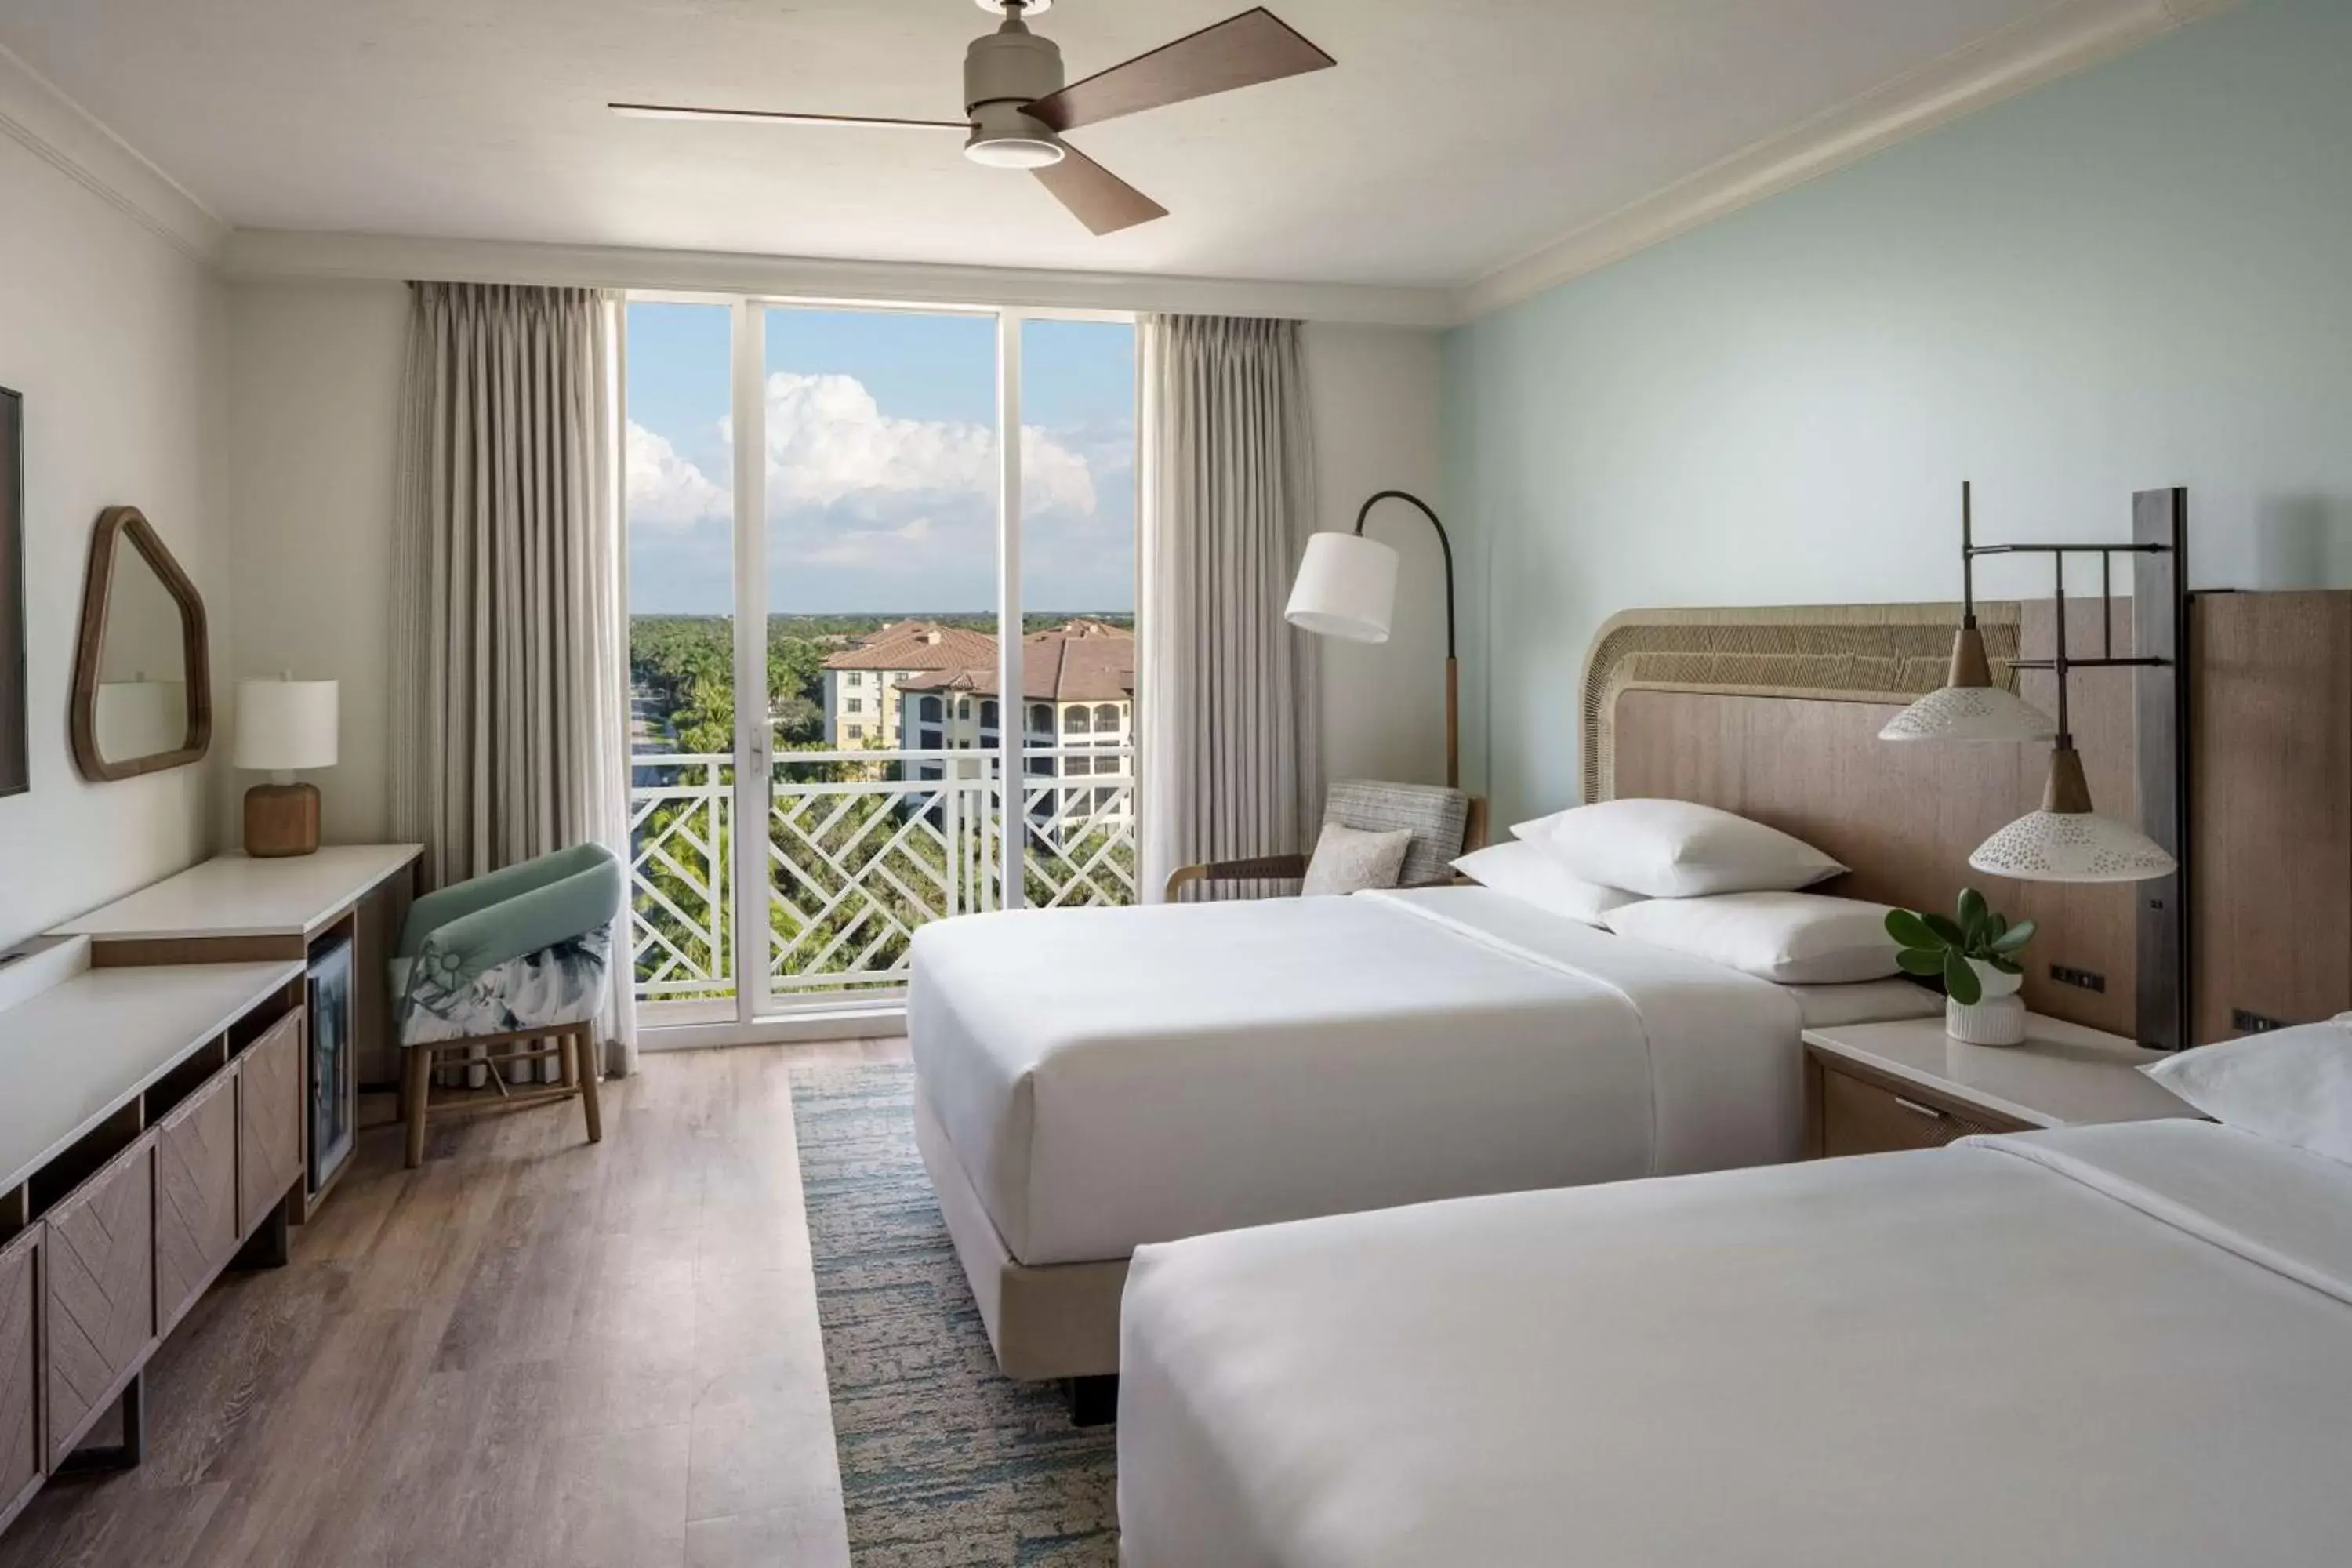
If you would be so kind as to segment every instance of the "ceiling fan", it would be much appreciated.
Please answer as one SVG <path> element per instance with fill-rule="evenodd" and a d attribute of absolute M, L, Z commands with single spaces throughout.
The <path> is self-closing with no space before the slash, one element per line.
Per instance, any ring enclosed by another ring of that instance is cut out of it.
<path fill-rule="evenodd" d="M 616 114 L 636 118 L 967 132 L 965 154 L 982 165 L 1030 170 L 1056 199 L 1098 237 L 1167 216 L 1164 208 L 1071 146 L 1062 133 L 1117 117 L 1331 67 L 1336 60 L 1261 6 L 1066 86 L 1056 44 L 1030 31 L 1024 19 L 1048 10 L 1053 0 L 976 0 L 982 8 L 1003 14 L 997 30 L 972 42 L 966 54 L 963 121 L 939 121 L 621 102 L 607 105 Z"/>

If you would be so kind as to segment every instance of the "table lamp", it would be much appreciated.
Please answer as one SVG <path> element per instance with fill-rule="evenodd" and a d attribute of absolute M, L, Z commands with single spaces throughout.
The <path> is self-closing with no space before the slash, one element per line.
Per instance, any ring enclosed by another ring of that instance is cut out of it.
<path fill-rule="evenodd" d="M 295 782 L 296 771 L 334 766 L 338 759 L 339 686 L 334 680 L 295 680 L 290 679 L 247 679 L 238 682 L 234 765 L 242 770 L 270 773 L 271 782 L 250 788 L 244 796 L 244 841 L 247 853 L 257 858 L 310 855 L 319 847 L 320 797 L 314 784 Z"/>

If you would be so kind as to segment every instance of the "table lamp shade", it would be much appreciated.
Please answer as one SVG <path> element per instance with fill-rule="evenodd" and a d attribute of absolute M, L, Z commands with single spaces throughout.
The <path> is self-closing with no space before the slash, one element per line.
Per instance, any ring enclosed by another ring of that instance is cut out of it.
<path fill-rule="evenodd" d="M 238 682 L 234 765 L 244 770 L 280 773 L 333 766 L 338 760 L 339 685 L 333 680 L 250 679 Z"/>
<path fill-rule="evenodd" d="M 1309 633 L 1364 643 L 1386 642 L 1391 628 L 1400 559 L 1394 548 L 1358 534 L 1322 531 L 1311 536 L 1286 610 L 1286 620 Z"/>

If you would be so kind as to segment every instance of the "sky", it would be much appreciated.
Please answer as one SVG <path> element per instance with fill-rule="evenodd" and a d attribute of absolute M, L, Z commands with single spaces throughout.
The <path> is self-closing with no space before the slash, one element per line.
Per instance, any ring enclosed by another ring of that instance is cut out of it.
<path fill-rule="evenodd" d="M 769 593 L 771 613 L 981 613 L 993 608 L 996 592 L 995 320 L 983 316 L 775 308 L 767 312 L 765 374 Z M 1023 600 L 1030 612 L 1130 611 L 1134 602 L 1134 328 L 1124 322 L 1031 321 L 1023 326 Z M 732 486 L 729 310 L 724 305 L 634 303 L 627 308 L 627 506 L 632 613 L 729 614 L 733 609 Z"/>

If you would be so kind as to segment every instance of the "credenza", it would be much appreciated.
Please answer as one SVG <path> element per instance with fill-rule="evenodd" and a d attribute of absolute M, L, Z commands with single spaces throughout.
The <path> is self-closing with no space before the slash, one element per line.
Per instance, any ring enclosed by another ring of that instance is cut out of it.
<path fill-rule="evenodd" d="M 305 962 L 294 959 L 93 969 L 88 938 L 59 940 L 9 975 L 10 1004 L 0 1014 L 0 1527 L 4 1529 L 49 1477 L 73 1469 L 136 1465 L 144 1447 L 144 1370 L 152 1354 L 213 1280 L 234 1262 L 284 1263 L 289 1210 L 303 1180 Z M 121 1440 L 101 1449 L 83 1447 L 93 1427 L 119 1406 Z"/>
<path fill-rule="evenodd" d="M 344 1071 L 323 1076 L 316 1060 L 301 1063 L 310 1097 L 337 1097 L 343 1127 L 357 1127 L 359 1083 L 397 1086 L 397 1051 L 391 1038 L 390 959 L 417 886 L 421 845 L 329 845 L 308 856 L 255 859 L 236 851 L 219 855 L 57 928 L 55 934 L 88 938 L 93 968 L 304 960 L 331 942 L 348 937 L 352 950 L 348 1041 L 320 1035 L 321 1049 L 349 1048 Z M 324 1166 L 305 1142 L 305 1182 L 293 1205 L 293 1222 L 304 1223 L 331 1188 L 344 1166 Z M 323 1109 L 312 1102 L 303 1118 L 306 1141 Z"/>

